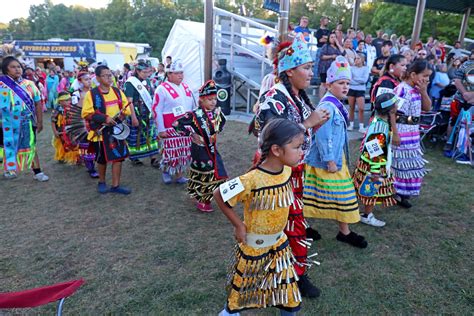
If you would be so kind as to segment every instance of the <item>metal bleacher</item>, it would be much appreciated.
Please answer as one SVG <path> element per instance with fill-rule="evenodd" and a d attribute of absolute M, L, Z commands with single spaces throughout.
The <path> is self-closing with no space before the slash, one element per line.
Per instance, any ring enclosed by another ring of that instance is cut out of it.
<path fill-rule="evenodd" d="M 250 113 L 253 105 L 257 99 L 261 81 L 266 74 L 272 71 L 272 61 L 266 57 L 265 51 L 265 47 L 259 44 L 259 41 L 264 35 L 277 36 L 277 30 L 273 28 L 258 22 L 232 13 L 218 8 L 214 7 L 214 49 L 215 59 L 227 59 L 227 68 L 233 75 L 233 86 L 232 110 L 241 112 Z"/>

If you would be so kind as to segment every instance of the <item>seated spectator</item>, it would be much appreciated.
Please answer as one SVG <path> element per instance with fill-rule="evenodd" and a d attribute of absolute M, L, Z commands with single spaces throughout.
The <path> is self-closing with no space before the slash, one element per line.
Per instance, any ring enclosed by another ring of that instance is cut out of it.
<path fill-rule="evenodd" d="M 453 58 L 450 63 L 448 67 L 448 76 L 450 80 L 453 80 L 455 78 L 455 74 L 461 64 L 461 59 L 459 58 Z"/>
<path fill-rule="evenodd" d="M 420 49 L 419 51 L 418 49 L 417 55 L 415 59 L 426 59 L 428 55 L 427 51 L 424 49 Z"/>
<path fill-rule="evenodd" d="M 341 21 L 339 21 L 334 32 L 336 34 L 336 38 L 340 45 L 343 45 L 344 33 L 342 30 L 343 30 L 343 25 Z"/>
<path fill-rule="evenodd" d="M 447 73 L 448 69 L 446 64 L 440 64 L 436 72 L 431 85 L 430 97 L 432 98 L 432 102 L 434 110 L 438 110 L 441 99 L 440 92 L 443 89 L 450 83 L 450 80 Z"/>
<path fill-rule="evenodd" d="M 305 41 L 308 42 L 310 41 L 310 31 L 308 27 L 309 21 L 308 17 L 304 16 L 303 15 L 300 19 L 300 23 L 294 30 L 295 33 L 303 33 Z"/>
<path fill-rule="evenodd" d="M 360 30 L 355 33 L 356 34 L 355 37 L 352 42 L 353 44 L 353 48 L 356 49 L 358 45 L 359 41 L 364 40 L 365 38 L 364 32 Z"/>
<path fill-rule="evenodd" d="M 390 37 L 390 41 L 392 42 L 391 55 L 398 54 L 399 54 L 400 50 L 400 49 L 397 36 L 396 34 L 392 34 Z"/>
<path fill-rule="evenodd" d="M 437 64 L 441 63 L 442 50 L 440 47 L 440 42 L 436 40 L 433 42 L 433 46 L 431 49 L 431 56 L 432 54 L 435 58 L 435 63 Z"/>
<path fill-rule="evenodd" d="M 401 51 L 398 53 L 403 54 L 405 50 L 410 50 L 410 46 L 408 45 L 406 41 L 406 37 L 403 35 L 401 35 L 398 40 L 399 51 Z"/>
<path fill-rule="evenodd" d="M 456 41 L 454 45 L 454 48 L 448 53 L 450 54 L 454 54 L 455 59 L 456 58 L 459 58 L 464 56 L 462 52 L 461 43 L 460 41 Z"/>
<path fill-rule="evenodd" d="M 355 50 L 353 48 L 353 44 L 352 46 L 353 41 L 349 37 L 344 40 L 344 50 L 345 56 L 351 66 L 354 65 L 354 62 L 357 54 Z"/>
<path fill-rule="evenodd" d="M 408 50 L 404 50 L 402 54 L 406 59 L 407 61 L 407 63 L 411 63 L 414 59 L 415 55 L 414 51 L 410 49 L 406 49 Z"/>

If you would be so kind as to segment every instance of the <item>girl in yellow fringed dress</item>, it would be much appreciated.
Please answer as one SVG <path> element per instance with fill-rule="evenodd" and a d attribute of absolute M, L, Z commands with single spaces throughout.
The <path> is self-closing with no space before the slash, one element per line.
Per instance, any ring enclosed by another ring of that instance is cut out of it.
<path fill-rule="evenodd" d="M 298 278 L 293 265 L 295 261 L 287 237 L 283 231 L 287 222 L 290 204 L 299 203 L 294 197 L 291 177 L 292 171 L 291 166 L 297 166 L 302 154 L 302 145 L 304 141 L 304 130 L 297 124 L 285 119 L 273 119 L 267 123 L 261 134 L 260 141 L 261 159 L 255 168 L 244 175 L 222 184 L 214 193 L 216 203 L 235 228 L 234 234 L 238 243 L 235 247 L 233 261 L 230 267 L 227 283 L 228 298 L 224 310 L 218 315 L 239 315 L 239 311 L 247 309 L 274 306 L 280 309 L 281 315 L 295 315 L 300 308 L 301 296 L 297 283 Z M 244 206 L 244 220 L 242 221 L 232 208 L 240 201 Z"/>
<path fill-rule="evenodd" d="M 57 108 L 53 110 L 51 117 L 53 134 L 54 134 L 52 144 L 55 149 L 54 161 L 55 160 L 62 163 L 77 164 L 79 159 L 79 150 L 77 145 L 72 143 L 66 134 L 64 128 L 66 124 L 66 115 L 71 106 L 71 95 L 67 92 L 61 92 L 58 96 L 58 102 L 59 104 Z"/>

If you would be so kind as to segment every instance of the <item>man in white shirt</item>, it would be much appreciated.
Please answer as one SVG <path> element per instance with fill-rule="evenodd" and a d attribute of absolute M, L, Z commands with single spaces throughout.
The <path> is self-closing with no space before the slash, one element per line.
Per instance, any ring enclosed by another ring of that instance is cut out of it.
<path fill-rule="evenodd" d="M 365 45 L 367 57 L 366 56 L 367 60 L 366 65 L 368 65 L 370 67 L 372 66 L 377 56 L 376 49 L 372 44 L 372 36 L 371 34 L 367 34 L 365 38 Z"/>

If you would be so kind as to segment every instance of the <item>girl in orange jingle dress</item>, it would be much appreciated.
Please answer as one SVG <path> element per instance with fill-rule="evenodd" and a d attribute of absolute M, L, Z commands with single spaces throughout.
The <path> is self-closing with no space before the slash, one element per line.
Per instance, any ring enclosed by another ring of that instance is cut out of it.
<path fill-rule="evenodd" d="M 273 119 L 267 123 L 260 135 L 260 148 L 262 155 L 260 161 L 254 169 L 239 177 L 222 184 L 214 192 L 215 201 L 234 227 L 234 234 L 237 241 L 227 280 L 228 298 L 224 309 L 219 315 L 238 315 L 241 310 L 256 308 L 264 308 L 272 306 L 279 308 L 281 315 L 296 315 L 302 300 L 297 281 L 299 279 L 294 266 L 296 259 L 292 253 L 288 238 L 284 232 L 288 218 L 290 206 L 296 203 L 292 182 L 292 167 L 298 165 L 302 154 L 302 146 L 304 142 L 304 129 L 297 124 L 286 119 Z M 233 209 L 239 201 L 244 205 L 244 219 L 243 222 Z"/>
<path fill-rule="evenodd" d="M 375 114 L 369 126 L 361 147 L 361 153 L 357 165 L 353 174 L 353 181 L 357 196 L 364 206 L 364 214 L 361 215 L 361 222 L 368 225 L 376 227 L 381 227 L 385 226 L 385 222 L 375 218 L 373 211 L 375 204 L 381 204 L 384 206 L 392 206 L 396 204 L 394 197 L 395 191 L 393 184 L 394 180 L 391 174 L 392 151 L 391 147 L 392 135 L 392 127 L 389 120 L 391 115 L 396 115 L 398 99 L 393 93 L 385 93 L 376 97 L 375 102 Z"/>

